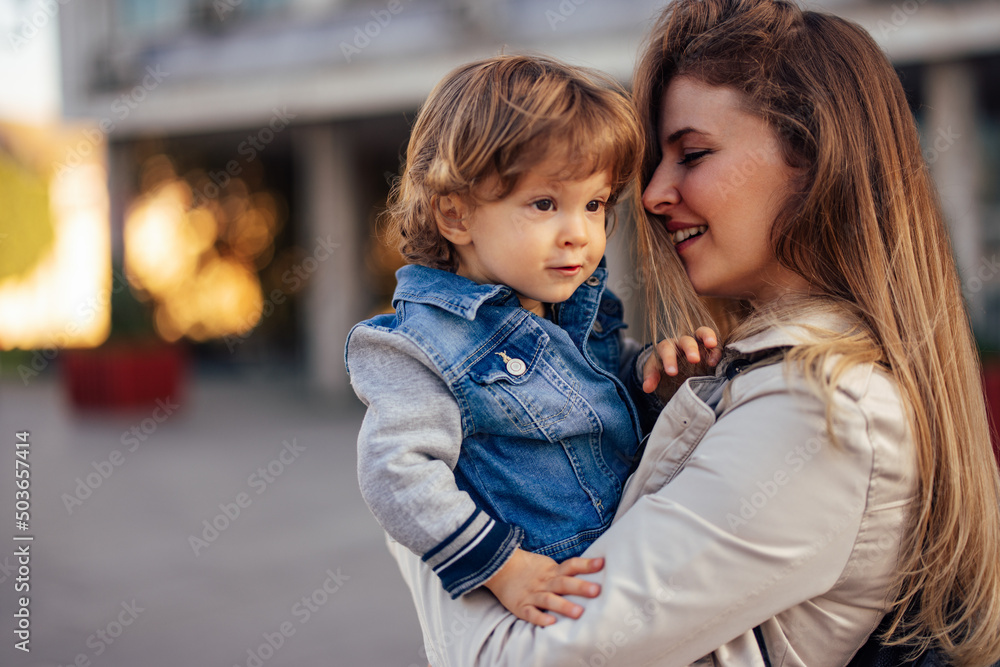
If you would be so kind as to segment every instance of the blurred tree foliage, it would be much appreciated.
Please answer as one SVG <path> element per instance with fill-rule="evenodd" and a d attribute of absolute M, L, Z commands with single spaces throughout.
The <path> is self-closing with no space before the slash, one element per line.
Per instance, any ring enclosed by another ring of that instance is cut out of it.
<path fill-rule="evenodd" d="M 50 249 L 54 241 L 54 232 L 49 200 L 49 190 L 45 179 L 25 168 L 0 148 L 0 280 L 29 272 Z"/>
<path fill-rule="evenodd" d="M 113 284 L 110 301 L 111 311 L 111 330 L 108 342 L 131 342 L 158 341 L 159 337 L 154 327 L 152 305 L 146 296 L 140 297 L 128 283 L 121 266 L 116 264 L 113 268 Z"/>

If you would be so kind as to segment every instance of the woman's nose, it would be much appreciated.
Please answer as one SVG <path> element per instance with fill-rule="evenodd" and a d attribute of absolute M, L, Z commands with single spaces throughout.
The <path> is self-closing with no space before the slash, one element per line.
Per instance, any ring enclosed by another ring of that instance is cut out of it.
<path fill-rule="evenodd" d="M 680 195 L 678 191 L 672 169 L 674 165 L 664 158 L 654 172 L 642 195 L 643 206 L 649 212 L 655 215 L 664 215 L 670 207 L 678 203 L 680 199 Z"/>

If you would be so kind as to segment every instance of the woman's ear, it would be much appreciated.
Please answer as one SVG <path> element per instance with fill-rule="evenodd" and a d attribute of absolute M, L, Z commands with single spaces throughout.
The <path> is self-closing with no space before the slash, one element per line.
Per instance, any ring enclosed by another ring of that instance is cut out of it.
<path fill-rule="evenodd" d="M 448 195 L 440 196 L 433 201 L 433 208 L 435 220 L 439 233 L 447 240 L 456 246 L 468 245 L 471 241 L 471 235 L 469 231 L 469 216 L 471 212 L 470 208 L 463 197 L 453 193 Z"/>

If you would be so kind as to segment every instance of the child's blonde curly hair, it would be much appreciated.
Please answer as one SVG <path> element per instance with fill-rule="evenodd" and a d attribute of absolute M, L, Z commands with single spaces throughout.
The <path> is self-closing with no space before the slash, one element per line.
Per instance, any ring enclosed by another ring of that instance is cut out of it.
<path fill-rule="evenodd" d="M 474 202 L 504 198 L 515 188 L 521 175 L 550 157 L 563 158 L 566 179 L 585 178 L 602 170 L 610 172 L 611 205 L 637 174 L 643 153 L 644 134 L 626 92 L 610 77 L 590 70 L 572 67 L 543 56 L 497 56 L 458 67 L 437 84 L 419 112 L 408 145 L 404 172 L 393 188 L 385 217 L 405 261 L 454 272 L 458 261 L 451 244 L 438 233 L 434 210 L 442 196 L 456 194 Z"/>

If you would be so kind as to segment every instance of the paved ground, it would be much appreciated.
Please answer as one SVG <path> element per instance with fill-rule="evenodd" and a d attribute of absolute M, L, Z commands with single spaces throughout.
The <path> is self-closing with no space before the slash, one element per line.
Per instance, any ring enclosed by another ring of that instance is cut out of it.
<path fill-rule="evenodd" d="M 317 666 L 352 667 L 424 667 L 419 631 L 409 596 L 383 544 L 382 533 L 357 492 L 354 446 L 362 411 L 355 400 L 331 401 L 313 397 L 287 380 L 200 378 L 176 409 L 101 416 L 75 414 L 67 405 L 57 375 L 37 377 L 26 389 L 15 376 L 0 385 L 0 545 L 0 666 L 210 667 Z M 29 430 L 31 476 L 30 655 L 14 649 L 13 624 L 17 608 L 15 547 L 14 501 L 15 432 Z"/>

